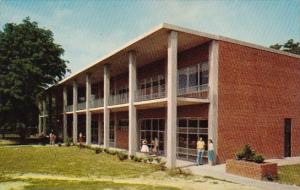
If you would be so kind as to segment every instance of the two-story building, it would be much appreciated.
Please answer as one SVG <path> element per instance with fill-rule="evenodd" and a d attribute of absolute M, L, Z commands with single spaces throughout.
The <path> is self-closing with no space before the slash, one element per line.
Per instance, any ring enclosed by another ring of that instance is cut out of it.
<path fill-rule="evenodd" d="M 213 35 L 168 24 L 163 24 L 143 35 L 78 72 L 68 77 L 46 90 L 44 94 L 40 99 L 39 134 L 48 133 L 51 128 L 64 139 L 71 137 L 74 142 L 78 142 L 78 134 L 82 133 L 87 144 L 100 144 L 106 147 L 115 147 L 128 150 L 130 154 L 134 154 L 140 149 L 143 139 L 149 143 L 156 139 L 159 143 L 159 152 L 167 157 L 167 167 L 174 167 L 177 159 L 195 160 L 196 154 L 196 141 L 201 136 L 205 141 L 213 139 L 216 157 L 218 162 L 223 162 L 227 159 L 233 158 L 235 153 L 246 144 L 250 144 L 255 150 L 269 158 L 279 158 L 300 155 L 300 56 L 220 36 Z"/>

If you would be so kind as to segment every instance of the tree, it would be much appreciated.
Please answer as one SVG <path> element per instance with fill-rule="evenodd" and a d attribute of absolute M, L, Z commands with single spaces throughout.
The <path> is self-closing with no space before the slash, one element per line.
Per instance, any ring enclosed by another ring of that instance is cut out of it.
<path fill-rule="evenodd" d="M 39 27 L 37 22 L 32 22 L 28 16 L 21 24 L 8 23 L 3 27 L 3 31 L 0 30 L 0 127 L 6 129 L 10 128 L 15 129 L 19 127 L 29 127 L 36 126 L 37 122 L 38 109 L 36 101 L 38 96 L 44 89 L 62 79 L 69 70 L 67 68 L 67 61 L 61 58 L 65 50 L 59 45 L 54 42 L 53 33 L 49 30 Z"/>
<path fill-rule="evenodd" d="M 286 42 L 286 43 L 282 45 L 277 43 L 273 45 L 270 46 L 270 48 L 277 49 L 277 50 L 281 50 L 292 53 L 300 55 L 300 44 L 299 42 L 295 42 L 295 44 L 293 39 L 291 39 Z"/>

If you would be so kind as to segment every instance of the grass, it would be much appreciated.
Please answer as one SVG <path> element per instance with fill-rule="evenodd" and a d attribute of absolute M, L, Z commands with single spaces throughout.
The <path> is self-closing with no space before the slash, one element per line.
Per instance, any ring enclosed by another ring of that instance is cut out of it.
<path fill-rule="evenodd" d="M 278 182 L 283 183 L 290 184 L 294 184 L 298 186 L 300 186 L 300 164 L 298 164 L 294 165 L 280 166 L 278 172 L 279 177 Z"/>
<path fill-rule="evenodd" d="M 4 188 L 9 186 L 10 185 L 19 186 L 19 189 L 28 190 L 53 190 L 51 189 L 60 190 L 85 190 L 98 189 L 121 190 L 133 189 L 136 190 L 152 190 L 150 189 L 157 190 L 179 190 L 176 188 L 162 186 L 144 185 L 120 183 L 106 182 L 96 182 L 80 181 L 76 181 L 54 180 L 26 180 L 24 181 L 7 179 L 6 180 L 2 180 L 2 185 Z M 0 187 L 1 189 L 1 185 L 0 183 Z M 1 178 L 0 181 L 1 183 Z"/>
<path fill-rule="evenodd" d="M 101 177 L 105 176 L 124 177 L 137 177 L 141 175 L 147 175 L 156 170 L 150 164 L 136 163 L 129 160 L 120 162 L 116 156 L 105 154 L 95 154 L 95 152 L 87 149 L 80 149 L 77 147 L 61 147 L 39 146 L 30 146 L 26 147 L 0 147 L 0 174 L 21 173 L 37 173 L 72 176 L 86 176 Z"/>

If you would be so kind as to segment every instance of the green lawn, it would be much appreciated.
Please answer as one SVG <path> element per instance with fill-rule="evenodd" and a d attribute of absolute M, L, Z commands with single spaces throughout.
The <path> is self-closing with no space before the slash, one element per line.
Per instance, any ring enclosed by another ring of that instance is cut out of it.
<path fill-rule="evenodd" d="M 279 178 L 278 180 L 280 183 L 295 184 L 299 186 L 300 186 L 300 164 L 296 164 L 298 165 L 281 166 L 279 168 L 278 175 L 279 173 Z"/>
<path fill-rule="evenodd" d="M 136 177 L 142 175 L 147 175 L 154 171 L 155 171 L 154 167 L 148 164 L 138 163 L 128 160 L 120 162 L 116 156 L 105 154 L 95 154 L 95 152 L 87 149 L 80 149 L 77 147 L 61 147 L 39 146 L 27 146 L 23 147 L 17 146 L 19 147 L 0 147 L 0 174 L 17 173 L 37 173 L 61 175 L 74 176 L 90 176 L 101 177 L 105 176 L 124 177 Z"/>
<path fill-rule="evenodd" d="M 53 180 L 23 180 L 25 181 L 17 180 L 1 180 L 0 178 L 0 188 L 7 189 L 11 189 L 8 187 L 13 186 L 17 189 L 30 190 L 53 190 L 51 189 L 60 190 L 96 190 L 100 189 L 119 190 L 133 190 L 131 189 L 138 190 L 179 190 L 176 188 L 162 186 L 142 185 L 136 185 L 123 183 L 103 182 L 97 182 L 75 181 Z"/>

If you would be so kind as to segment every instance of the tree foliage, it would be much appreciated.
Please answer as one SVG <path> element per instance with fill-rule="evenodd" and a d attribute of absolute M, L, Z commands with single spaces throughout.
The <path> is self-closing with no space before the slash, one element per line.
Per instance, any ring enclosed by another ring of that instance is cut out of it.
<path fill-rule="evenodd" d="M 32 22 L 28 16 L 21 24 L 7 23 L 0 32 L 0 127 L 36 126 L 38 110 L 36 101 L 37 97 L 44 89 L 62 79 L 68 71 L 66 63 L 68 62 L 61 58 L 65 50 L 62 47 L 54 42 L 53 33 L 49 30 L 39 27 L 37 22 Z"/>
<path fill-rule="evenodd" d="M 292 53 L 300 55 L 300 44 L 299 42 L 295 42 L 293 41 L 295 40 L 291 39 L 289 40 L 284 44 L 280 44 L 276 43 L 276 44 L 270 46 L 270 48 L 277 49 L 277 50 L 281 50 Z"/>

